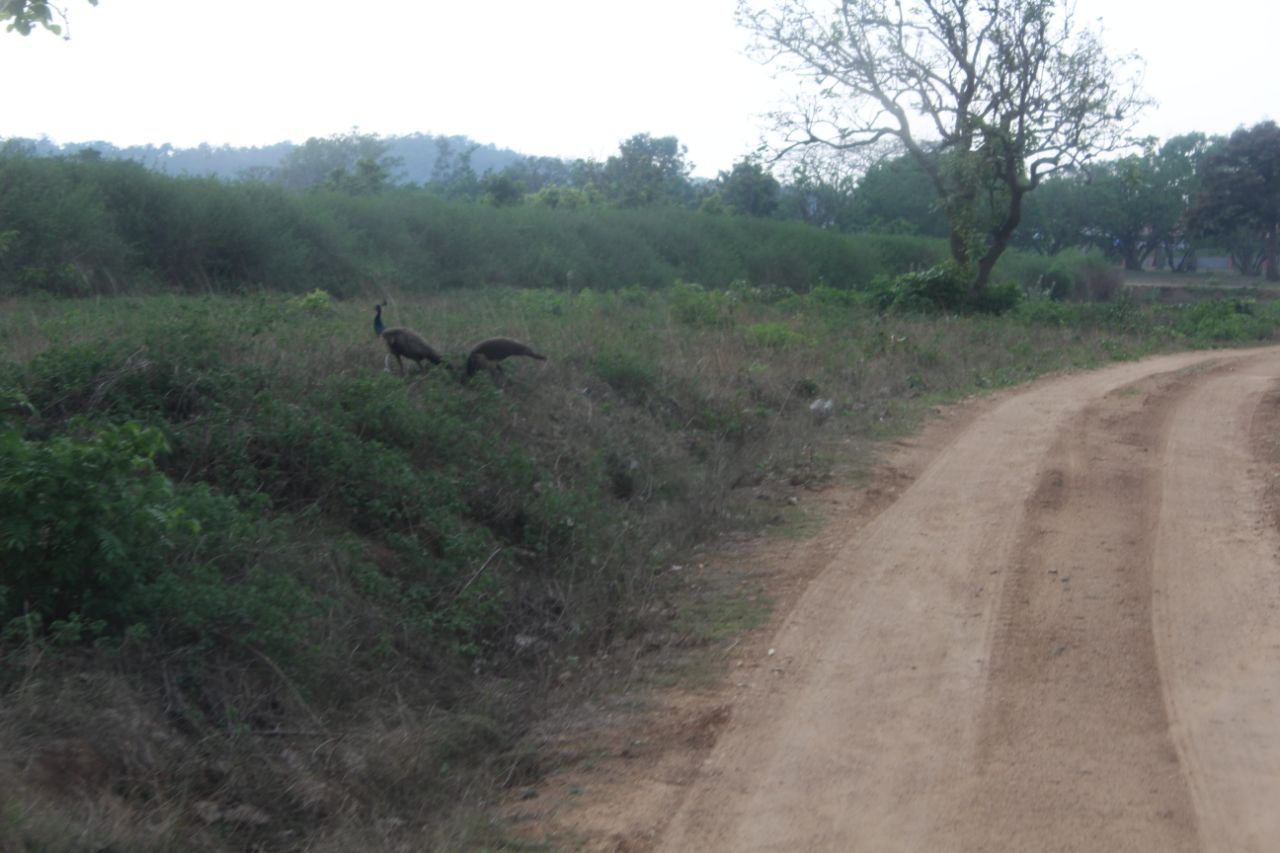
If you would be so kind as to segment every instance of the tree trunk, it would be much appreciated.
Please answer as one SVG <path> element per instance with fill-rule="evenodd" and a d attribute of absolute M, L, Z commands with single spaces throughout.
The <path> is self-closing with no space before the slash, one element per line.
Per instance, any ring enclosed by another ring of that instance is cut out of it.
<path fill-rule="evenodd" d="M 958 264 L 963 267 L 968 266 L 969 262 L 968 245 L 962 232 L 958 229 L 953 227 L 950 231 L 950 251 L 952 259 Z"/>
<path fill-rule="evenodd" d="M 1265 277 L 1267 281 L 1273 282 L 1280 281 L 1280 272 L 1277 268 L 1277 226 L 1273 225 L 1266 235 L 1265 242 Z"/>
<path fill-rule="evenodd" d="M 1020 186 L 1015 178 L 1007 182 L 1011 188 L 1008 212 L 1005 219 L 991 235 L 988 249 L 978 261 L 975 272 L 975 279 L 970 288 L 970 297 L 978 297 L 984 292 L 995 265 L 1008 246 L 1009 242 L 1021 219 L 1021 204 L 1027 189 Z"/>

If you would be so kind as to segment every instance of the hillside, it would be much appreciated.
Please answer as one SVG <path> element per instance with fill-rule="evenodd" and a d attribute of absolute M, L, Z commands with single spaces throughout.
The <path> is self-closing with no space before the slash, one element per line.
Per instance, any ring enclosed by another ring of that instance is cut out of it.
<path fill-rule="evenodd" d="M 175 176 L 214 177 L 229 180 L 262 173 L 278 167 L 286 156 L 298 146 L 289 140 L 260 146 L 202 145 L 190 148 L 176 147 L 166 143 L 120 147 L 105 141 L 55 143 L 47 139 L 10 138 L 2 141 L 7 145 L 27 148 L 40 157 L 72 155 L 87 149 L 97 151 L 106 159 L 132 160 L 158 172 Z M 476 142 L 464 136 L 439 136 L 418 133 L 409 135 L 382 137 L 388 147 L 388 155 L 400 159 L 402 164 L 395 178 L 398 183 L 423 184 L 431 180 L 442 141 L 453 151 L 472 151 L 471 165 L 478 176 L 499 171 L 527 156 L 510 150 Z"/>

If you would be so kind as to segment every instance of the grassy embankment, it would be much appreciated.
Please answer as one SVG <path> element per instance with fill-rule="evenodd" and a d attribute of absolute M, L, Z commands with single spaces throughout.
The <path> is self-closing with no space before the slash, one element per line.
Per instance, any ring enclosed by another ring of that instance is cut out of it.
<path fill-rule="evenodd" d="M 0 843 L 6 849 L 237 849 L 252 843 L 313 849 L 378 849 L 412 836 L 437 845 L 496 843 L 484 823 L 443 819 L 485 799 L 495 785 L 525 783 L 540 771 L 515 745 L 551 685 L 629 669 L 662 644 L 707 642 L 695 620 L 666 621 L 674 605 L 659 568 L 708 534 L 758 519 L 754 484 L 817 482 L 884 433 L 902 429 L 928 404 L 1041 374 L 1219 338 L 1270 336 L 1277 322 L 1270 310 L 1229 304 L 1183 310 L 1029 302 L 1005 317 L 882 315 L 856 294 L 819 289 L 805 296 L 679 287 L 665 291 L 468 291 L 397 301 L 388 319 L 418 328 L 455 358 L 475 338 L 503 332 L 534 343 L 551 360 L 513 364 L 501 392 L 486 377 L 465 386 L 440 370 L 403 378 L 382 373 L 382 353 L 369 328 L 371 298 L 330 305 L 324 298 L 156 296 L 77 301 L 11 300 L 0 315 L 4 386 L 26 395 L 37 413 L 6 415 L 1 558 L 5 584 L 0 750 L 5 756 Z M 808 408 L 815 399 L 832 399 L 833 415 L 823 423 Z"/>

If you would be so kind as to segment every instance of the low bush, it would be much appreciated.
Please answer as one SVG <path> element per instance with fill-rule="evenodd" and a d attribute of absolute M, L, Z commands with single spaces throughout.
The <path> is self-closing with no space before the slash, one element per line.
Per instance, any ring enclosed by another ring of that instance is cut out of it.
<path fill-rule="evenodd" d="M 154 457 L 167 446 L 161 432 L 131 422 L 118 425 L 94 425 L 79 419 L 68 424 L 68 433 L 43 441 L 25 440 L 13 425 L 0 430 L 0 562 L 5 568 L 0 595 L 0 617 L 6 623 L 23 616 L 45 625 L 75 618 L 117 633 L 140 618 L 136 597 L 138 588 L 154 580 L 178 551 L 181 534 L 199 531 L 199 522 L 189 516 L 179 502 L 172 483 L 155 468 Z"/>
<path fill-rule="evenodd" d="M 67 433 L 44 440 L 25 440 L 11 424 L 0 431 L 0 565 L 5 568 L 0 594 L 0 615 L 9 638 L 50 637 L 60 644 L 157 640 L 166 648 L 253 647 L 271 654 L 293 657 L 301 653 L 306 612 L 313 604 L 289 574 L 264 569 L 260 559 L 283 541 L 278 525 L 262 516 L 262 505 L 244 507 L 202 484 L 176 485 L 156 467 L 156 457 L 168 449 L 160 430 L 135 423 L 95 424 L 78 417 L 67 424 Z"/>
<path fill-rule="evenodd" d="M 1050 260 L 1048 268 L 1040 275 L 1038 284 L 1040 289 L 1053 300 L 1083 302 L 1108 302 L 1119 293 L 1123 285 L 1121 274 L 1114 266 L 1098 255 L 1069 250 Z"/>
<path fill-rule="evenodd" d="M 1012 280 L 998 283 L 989 284 L 980 294 L 968 298 L 966 303 L 971 309 L 980 313 L 993 314 L 1003 314 L 1016 308 L 1023 298 L 1024 294 L 1022 286 Z"/>
<path fill-rule="evenodd" d="M 590 369 L 618 393 L 627 398 L 638 401 L 643 401 L 655 391 L 659 382 L 656 366 L 643 355 L 630 350 L 615 346 L 601 348 L 590 361 Z"/>
<path fill-rule="evenodd" d="M 1267 339 L 1275 334 L 1277 327 L 1277 318 L 1273 310 L 1263 311 L 1256 301 L 1249 299 L 1226 300 L 1201 302 L 1187 308 L 1177 320 L 1176 328 L 1190 339 L 1201 344 L 1242 343 Z"/>
<path fill-rule="evenodd" d="M 732 323 L 735 300 L 727 291 L 709 290 L 698 284 L 677 281 L 672 287 L 670 293 L 670 303 L 673 316 L 680 322 L 693 326 L 716 327 L 726 327 Z"/>
<path fill-rule="evenodd" d="M 878 308 L 884 311 L 907 312 L 958 311 L 965 305 L 968 298 L 971 276 L 965 268 L 951 261 L 947 261 L 918 272 L 911 272 L 887 279 L 878 279 L 872 286 L 872 302 Z"/>
<path fill-rule="evenodd" d="M 753 345 L 768 349 L 784 349 L 803 343 L 804 339 L 802 335 L 787 325 L 777 322 L 766 322 L 748 325 L 745 330 L 746 337 Z"/>

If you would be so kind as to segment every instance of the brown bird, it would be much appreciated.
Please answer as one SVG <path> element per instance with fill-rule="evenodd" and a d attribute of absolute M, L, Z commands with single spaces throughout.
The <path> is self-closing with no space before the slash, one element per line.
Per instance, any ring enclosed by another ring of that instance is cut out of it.
<path fill-rule="evenodd" d="M 538 360 L 546 360 L 546 356 L 539 354 L 521 342 L 506 337 L 495 337 L 481 341 L 473 347 L 467 359 L 464 379 L 468 378 L 481 369 L 487 370 L 496 378 L 501 371 L 500 362 L 512 356 L 523 356 Z"/>
<path fill-rule="evenodd" d="M 402 357 L 412 359 L 420 368 L 423 359 L 434 365 L 440 365 L 444 363 L 440 354 L 417 333 L 407 328 L 399 327 L 388 328 L 384 326 L 381 315 L 382 303 L 375 305 L 374 331 L 383 341 L 389 353 L 384 359 L 384 369 L 388 369 L 389 356 L 395 356 L 401 373 L 405 372 Z"/>

